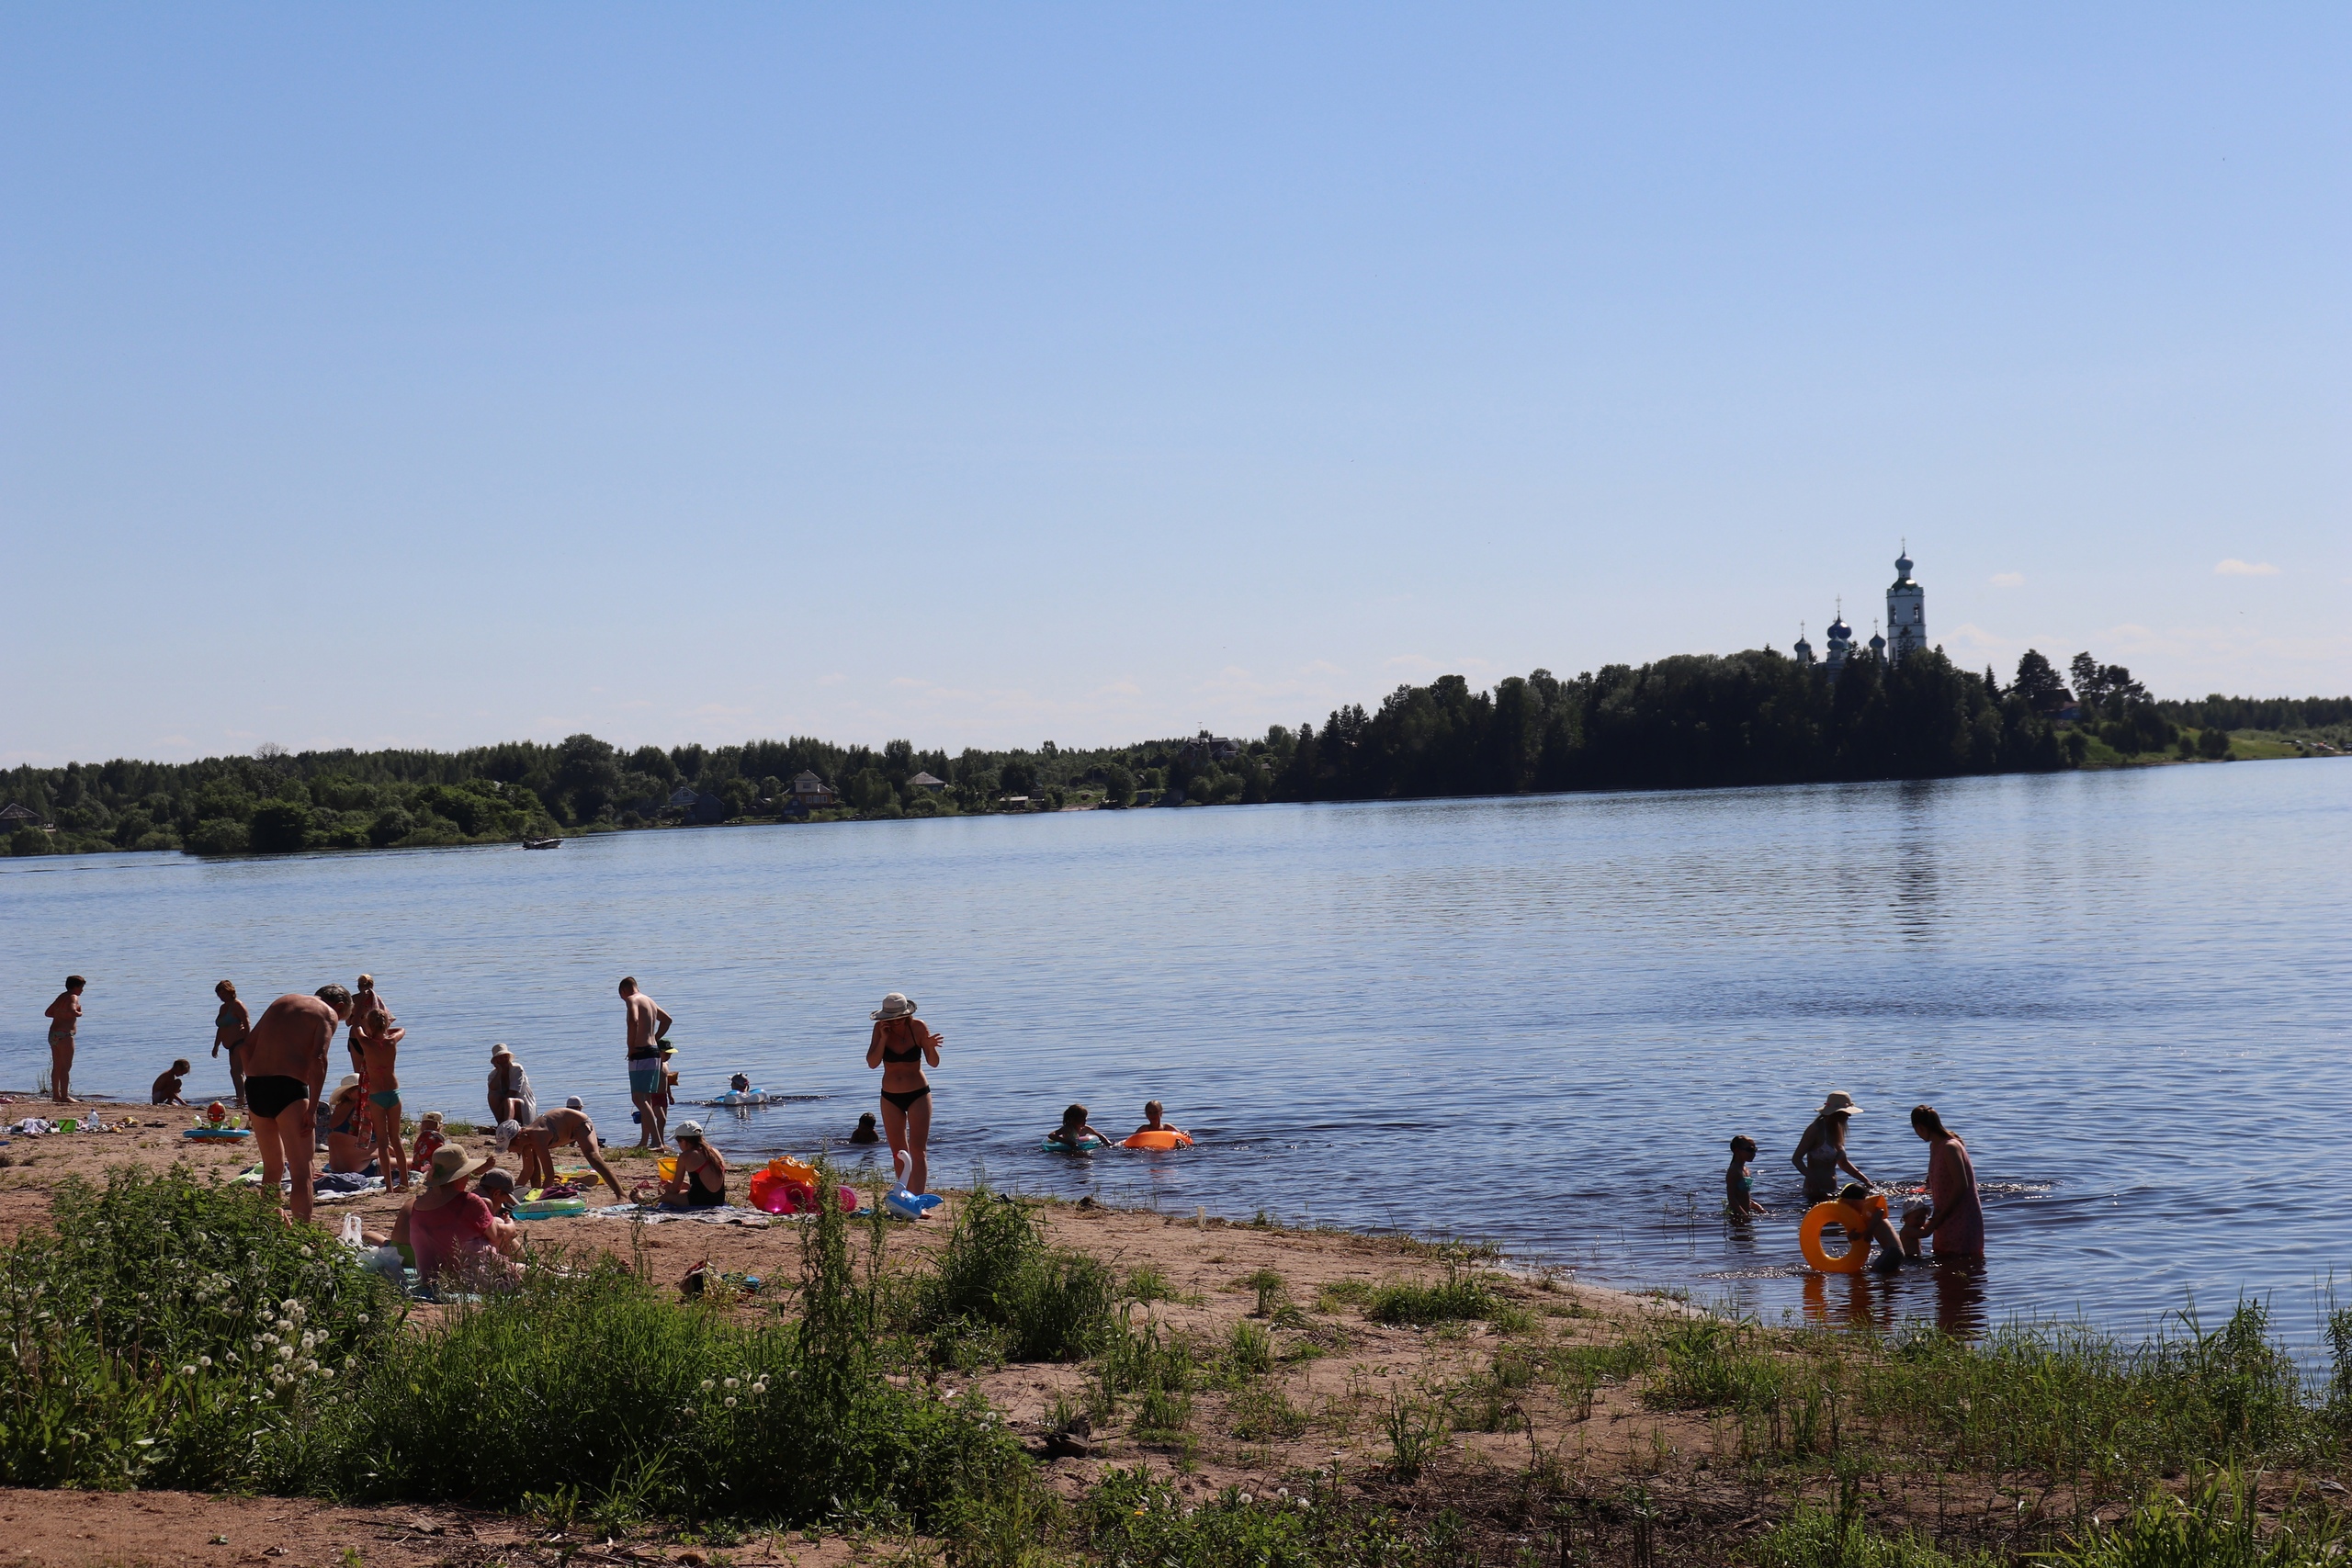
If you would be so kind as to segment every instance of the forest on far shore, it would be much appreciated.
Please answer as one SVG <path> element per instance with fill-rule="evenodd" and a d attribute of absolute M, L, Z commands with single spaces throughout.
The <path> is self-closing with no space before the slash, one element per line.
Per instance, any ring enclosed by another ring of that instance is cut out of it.
<path fill-rule="evenodd" d="M 2352 698 L 2154 700 L 2126 669 L 2078 654 L 2064 671 L 2029 650 L 2009 681 L 1957 668 L 1939 649 L 1890 664 L 1864 651 L 1836 678 L 1771 649 L 1671 658 L 1560 678 L 1542 669 L 1476 693 L 1459 675 L 1396 689 L 1374 710 L 1351 705 L 1312 723 L 1246 739 L 1198 736 L 1096 749 L 922 750 L 902 739 L 876 750 L 801 737 L 734 745 L 620 748 L 584 733 L 550 744 L 518 740 L 461 750 L 288 751 L 277 747 L 179 764 L 121 760 L 0 773 L 6 852 L 17 855 L 130 850 L 228 854 L 512 841 L 526 836 L 737 821 L 894 818 L 1103 807 L 1246 804 L 1924 778 L 2234 756 L 2233 734 L 2256 730 L 2309 754 L 2352 747 Z M 838 799 L 811 812 L 789 800 L 791 780 L 813 773 Z"/>

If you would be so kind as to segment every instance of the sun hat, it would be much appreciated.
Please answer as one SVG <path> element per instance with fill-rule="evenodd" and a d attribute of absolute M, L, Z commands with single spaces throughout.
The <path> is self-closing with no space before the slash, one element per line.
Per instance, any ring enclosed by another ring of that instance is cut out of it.
<path fill-rule="evenodd" d="M 1841 1111 L 1851 1114 L 1862 1114 L 1862 1108 L 1855 1103 L 1850 1094 L 1841 1090 L 1828 1092 L 1818 1114 L 1828 1114 Z"/>
<path fill-rule="evenodd" d="M 506 1151 L 523 1130 L 519 1122 L 509 1119 L 500 1122 L 494 1130 L 495 1146 L 501 1152 Z"/>
<path fill-rule="evenodd" d="M 513 1057 L 513 1052 L 506 1044 L 501 1043 L 493 1045 L 491 1054 L 491 1057 L 493 1061 L 503 1057 Z"/>
<path fill-rule="evenodd" d="M 490 1162 L 487 1157 L 478 1156 L 469 1157 L 462 1149 L 452 1145 L 435 1151 L 426 1178 L 426 1186 L 435 1188 L 442 1187 L 471 1176 L 487 1168 Z"/>
<path fill-rule="evenodd" d="M 346 1074 L 341 1079 L 330 1099 L 339 1099 L 345 1093 L 358 1087 L 363 1081 L 358 1074 Z"/>
<path fill-rule="evenodd" d="M 912 1015 L 918 1010 L 918 1005 L 904 994 L 895 991 L 886 995 L 880 1009 L 870 1015 L 875 1021 L 887 1021 Z"/>
<path fill-rule="evenodd" d="M 681 1122 L 674 1130 L 677 1136 L 681 1138 L 691 1138 L 701 1140 L 706 1136 L 700 1122 L 690 1119 Z"/>

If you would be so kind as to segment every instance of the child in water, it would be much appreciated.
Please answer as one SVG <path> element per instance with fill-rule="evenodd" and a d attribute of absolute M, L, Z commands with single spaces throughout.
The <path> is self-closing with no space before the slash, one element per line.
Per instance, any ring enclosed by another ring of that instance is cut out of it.
<path fill-rule="evenodd" d="M 1182 1130 L 1170 1127 L 1164 1122 L 1164 1107 L 1160 1101 L 1154 1100 L 1147 1102 L 1145 1109 L 1146 1122 L 1135 1131 L 1138 1134 L 1148 1132 L 1170 1132 L 1182 1134 Z"/>
<path fill-rule="evenodd" d="M 848 1137 L 849 1144 L 858 1145 L 870 1145 L 881 1142 L 875 1112 L 861 1113 L 856 1128 Z"/>
<path fill-rule="evenodd" d="M 737 1093 L 748 1093 L 752 1087 L 747 1075 L 738 1072 L 729 1078 L 729 1091 Z"/>
<path fill-rule="evenodd" d="M 184 1078 L 192 1070 L 190 1062 L 178 1058 L 172 1063 L 170 1068 L 155 1079 L 151 1089 L 151 1105 L 186 1105 L 182 1094 Z"/>
<path fill-rule="evenodd" d="M 1732 1157 L 1724 1176 L 1727 1210 L 1736 1217 L 1770 1216 L 1770 1212 L 1756 1201 L 1752 1196 L 1754 1178 L 1748 1163 L 1758 1154 L 1758 1147 L 1753 1140 L 1743 1134 L 1735 1136 L 1729 1141 Z"/>
<path fill-rule="evenodd" d="M 1060 1125 L 1046 1135 L 1045 1143 L 1051 1147 L 1072 1153 L 1082 1152 L 1085 1140 L 1091 1138 L 1097 1145 L 1107 1145 L 1110 1141 L 1089 1122 L 1089 1110 L 1083 1103 L 1073 1103 L 1066 1109 Z"/>

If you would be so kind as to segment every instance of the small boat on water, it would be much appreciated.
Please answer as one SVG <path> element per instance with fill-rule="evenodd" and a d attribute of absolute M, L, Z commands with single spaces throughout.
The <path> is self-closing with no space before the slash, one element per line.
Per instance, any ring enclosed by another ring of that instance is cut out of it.
<path fill-rule="evenodd" d="M 565 840 L 560 837 L 536 839 L 526 838 L 522 841 L 522 847 L 527 850 L 550 850 L 560 848 Z"/>

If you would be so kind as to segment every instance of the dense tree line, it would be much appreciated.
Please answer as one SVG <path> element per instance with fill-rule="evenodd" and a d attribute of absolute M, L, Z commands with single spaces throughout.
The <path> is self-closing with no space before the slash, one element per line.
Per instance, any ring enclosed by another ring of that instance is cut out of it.
<path fill-rule="evenodd" d="M 534 833 L 783 817 L 793 812 L 790 781 L 811 773 L 840 797 L 825 816 L 893 817 L 1054 808 L 1068 804 L 1221 804 L 1763 784 L 2050 770 L 2165 750 L 2224 756 L 2230 728 L 2287 728 L 2352 719 L 2352 700 L 2156 702 L 2127 671 L 2079 654 L 2064 675 L 2041 653 L 2028 651 L 2009 684 L 1957 668 L 1938 649 L 1890 663 L 1862 653 L 1836 678 L 1771 650 L 1673 658 L 1560 679 L 1543 669 L 1477 693 L 1459 675 L 1397 688 L 1374 711 L 1351 705 L 1294 731 L 1281 725 L 1247 742 L 1200 735 L 1094 750 L 922 750 L 902 739 L 876 750 L 807 739 L 624 750 L 586 733 L 552 744 L 512 742 L 454 752 L 277 750 L 177 764 L 124 761 L 0 773 L 0 792 L 29 814 L 6 842 L 15 854 L 126 848 L 216 853 L 507 841 Z"/>

